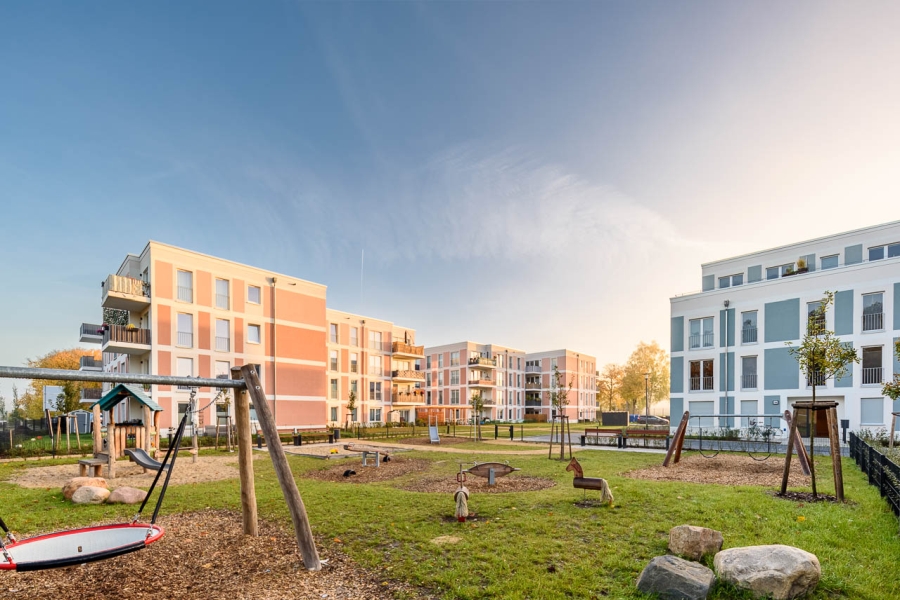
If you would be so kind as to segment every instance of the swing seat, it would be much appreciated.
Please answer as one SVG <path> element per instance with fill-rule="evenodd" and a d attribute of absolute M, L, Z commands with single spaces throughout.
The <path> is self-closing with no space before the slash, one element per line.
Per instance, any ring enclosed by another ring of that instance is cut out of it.
<path fill-rule="evenodd" d="M 6 553 L 0 552 L 0 570 L 12 570 L 20 572 L 31 571 L 71 566 L 106 559 L 140 550 L 162 538 L 164 534 L 163 528 L 157 525 L 134 523 L 91 527 L 47 534 L 6 544 Z"/>

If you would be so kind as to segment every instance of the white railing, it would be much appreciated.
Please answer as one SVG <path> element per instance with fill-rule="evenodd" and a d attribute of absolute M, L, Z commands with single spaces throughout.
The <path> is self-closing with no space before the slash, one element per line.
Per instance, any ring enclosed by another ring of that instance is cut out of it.
<path fill-rule="evenodd" d="M 884 329 L 884 313 L 878 313 L 862 314 L 862 331 L 878 331 Z"/>
<path fill-rule="evenodd" d="M 229 303 L 230 299 L 228 294 L 220 294 L 216 293 L 216 307 L 222 309 L 229 309 Z"/>
<path fill-rule="evenodd" d="M 532 365 L 527 365 L 525 369 L 526 374 L 527 373 L 541 373 L 542 371 L 540 366 Z"/>
<path fill-rule="evenodd" d="M 742 329 L 741 334 L 742 344 L 757 343 L 757 336 L 758 332 L 756 327 L 748 327 Z"/>
<path fill-rule="evenodd" d="M 216 336 L 216 351 L 223 351 L 227 352 L 230 351 L 230 337 L 224 337 Z"/>
<path fill-rule="evenodd" d="M 757 374 L 747 374 L 742 376 L 741 381 L 741 388 L 747 390 L 757 389 Z"/>
<path fill-rule="evenodd" d="M 710 332 L 706 333 L 700 334 L 693 334 L 689 336 L 689 347 L 692 349 L 713 347 L 714 343 L 714 334 Z"/>
<path fill-rule="evenodd" d="M 713 390 L 714 381 L 714 377 L 690 377 L 690 391 L 709 391 Z"/>
<path fill-rule="evenodd" d="M 878 384 L 882 383 L 883 369 L 882 367 L 873 367 L 869 368 L 865 367 L 862 370 L 862 384 Z"/>
<path fill-rule="evenodd" d="M 177 344 L 178 346 L 190 348 L 193 347 L 193 334 L 190 332 L 182 332 L 178 331 L 177 334 Z"/>
<path fill-rule="evenodd" d="M 816 387 L 820 387 L 825 386 L 825 379 L 824 374 L 818 373 L 811 373 L 807 375 L 807 387 L 811 387 L 815 384 Z"/>
<path fill-rule="evenodd" d="M 177 299 L 181 301 L 189 302 L 193 301 L 193 287 L 177 286 Z"/>

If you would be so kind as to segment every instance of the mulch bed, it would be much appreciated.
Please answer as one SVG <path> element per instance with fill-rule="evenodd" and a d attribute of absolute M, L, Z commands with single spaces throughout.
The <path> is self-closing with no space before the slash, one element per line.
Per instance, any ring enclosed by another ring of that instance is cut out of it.
<path fill-rule="evenodd" d="M 556 482 L 552 480 L 538 477 L 513 474 L 505 477 L 497 478 L 494 486 L 488 486 L 488 479 L 469 475 L 464 485 L 473 493 L 504 493 L 534 491 L 545 489 L 555 486 Z M 439 476 L 429 475 L 405 483 L 401 488 L 408 491 L 436 493 L 454 493 L 459 486 L 454 475 Z"/>
<path fill-rule="evenodd" d="M 303 477 L 317 480 L 344 483 L 369 483 L 394 479 L 411 473 L 424 471 L 430 468 L 431 464 L 428 460 L 392 456 L 389 462 L 382 462 L 379 467 L 374 467 L 374 458 L 369 458 L 370 466 L 362 467 L 361 459 L 354 461 L 345 461 L 340 464 L 325 469 L 308 471 Z M 348 470 L 355 471 L 355 474 L 345 478 L 344 473 Z"/>
<path fill-rule="evenodd" d="M 784 494 L 776 492 L 770 492 L 770 495 L 776 498 L 798 502 L 809 503 L 823 502 L 838 503 L 836 496 L 818 493 L 816 497 L 813 497 L 812 492 L 804 492 L 788 491 Z"/>
<path fill-rule="evenodd" d="M 764 461 L 758 461 L 746 456 L 722 453 L 712 458 L 708 459 L 698 454 L 682 455 L 680 462 L 666 467 L 657 465 L 627 472 L 626 477 L 658 481 L 677 481 L 735 486 L 755 486 L 780 487 L 783 474 L 784 460 L 774 456 Z M 810 478 L 802 474 L 799 465 L 793 463 L 788 484 L 792 487 L 809 486 Z"/>
<path fill-rule="evenodd" d="M 260 537 L 253 538 L 242 536 L 240 513 L 219 510 L 208 510 L 161 517 L 159 523 L 167 530 L 164 538 L 144 550 L 107 560 L 69 568 L 23 573 L 5 573 L 0 578 L 4 598 L 16 600 L 58 598 L 99 599 L 117 597 L 139 600 L 181 598 L 211 600 L 258 599 L 274 600 L 291 599 L 307 600 L 336 599 L 392 599 L 398 597 L 423 599 L 433 597 L 405 583 L 385 579 L 383 574 L 359 566 L 334 546 L 324 549 L 319 547 L 320 558 L 329 560 L 320 572 L 309 572 L 304 568 L 291 530 L 260 521 Z"/>

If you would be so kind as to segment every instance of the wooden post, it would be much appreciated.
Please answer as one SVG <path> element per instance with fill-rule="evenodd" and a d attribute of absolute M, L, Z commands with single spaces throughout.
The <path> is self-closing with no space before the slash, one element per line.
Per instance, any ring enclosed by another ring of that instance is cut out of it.
<path fill-rule="evenodd" d="M 110 479 L 115 478 L 115 472 L 116 454 L 117 450 L 116 445 L 116 431 L 114 413 L 112 407 L 108 412 L 107 444 L 108 458 L 108 470 L 107 475 Z"/>
<path fill-rule="evenodd" d="M 835 491 L 836 498 L 838 502 L 844 502 L 844 491 L 842 475 L 842 469 L 840 449 L 836 408 L 833 407 L 826 410 L 827 423 L 829 432 L 830 448 L 832 456 Z"/>
<path fill-rule="evenodd" d="M 781 489 L 781 494 L 785 494 L 787 490 L 790 468 L 791 460 L 794 444 L 795 436 L 797 432 L 797 408 L 794 408 L 793 419 L 792 419 L 790 432 L 788 437 L 788 441 Z"/>
<path fill-rule="evenodd" d="M 689 412 L 686 411 L 682 417 L 681 421 L 678 426 L 664 460 L 663 463 L 664 468 L 669 466 L 670 461 L 674 459 L 674 464 L 679 462 L 685 433 L 689 417 Z"/>
<path fill-rule="evenodd" d="M 804 445 L 799 433 L 799 429 L 795 429 L 795 447 L 797 451 L 797 457 L 800 464 L 802 472 L 807 476 L 810 476 L 811 471 L 808 451 Z M 783 416 L 784 419 L 790 427 L 793 419 L 789 410 L 785 410 Z"/>
<path fill-rule="evenodd" d="M 161 449 L 161 438 L 160 421 L 162 413 L 161 411 L 157 411 L 153 414 L 155 445 L 156 450 L 155 453 L 155 458 L 158 459 L 160 458 Z"/>
<path fill-rule="evenodd" d="M 101 431 L 102 415 L 99 403 L 93 405 L 92 409 L 93 421 L 93 429 L 92 433 L 93 439 L 93 451 L 95 457 L 102 452 L 102 433 Z"/>
<path fill-rule="evenodd" d="M 142 413 L 145 432 L 143 443 L 143 449 L 149 454 L 150 452 L 152 428 L 152 416 L 150 408 L 146 405 L 142 405 Z"/>
<path fill-rule="evenodd" d="M 69 413 L 65 413 L 64 416 L 65 419 L 67 432 L 66 431 L 67 452 L 67 456 L 71 452 L 70 435 L 70 425 L 69 420 L 70 416 Z"/>
<path fill-rule="evenodd" d="M 78 426 L 78 420 L 77 416 L 73 416 L 75 417 L 72 417 L 75 424 L 76 434 L 76 441 L 79 452 L 81 452 L 80 435 L 80 430 Z"/>
<path fill-rule="evenodd" d="M 278 435 L 277 426 L 255 369 L 251 366 L 245 365 L 240 370 L 257 413 L 261 427 L 267 440 L 268 452 L 272 461 L 287 504 L 290 511 L 298 544 L 304 564 L 308 570 L 317 571 L 322 568 L 304 504 L 289 466 Z"/>
<path fill-rule="evenodd" d="M 243 531 L 244 535 L 255 536 L 259 535 L 256 497 L 255 492 L 252 442 L 248 395 L 245 390 L 235 389 L 235 411 L 238 445 Z M 240 367 L 234 367 L 231 372 L 233 379 L 241 379 L 242 375 Z"/>

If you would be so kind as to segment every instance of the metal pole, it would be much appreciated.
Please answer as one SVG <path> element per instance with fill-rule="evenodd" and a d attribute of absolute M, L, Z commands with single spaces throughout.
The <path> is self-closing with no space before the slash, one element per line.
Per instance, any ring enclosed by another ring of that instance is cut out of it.
<path fill-rule="evenodd" d="M 645 424 L 645 429 L 649 429 L 649 378 L 650 374 L 648 371 L 645 375 L 645 413 L 646 417 Z"/>
<path fill-rule="evenodd" d="M 123 383 L 131 383 L 165 385 L 177 385 L 193 387 L 215 387 L 237 389 L 246 389 L 246 385 L 242 379 L 233 380 L 155 375 L 150 374 L 93 372 L 71 370 L 0 366 L 0 378 L 53 380 L 68 381 Z"/>

